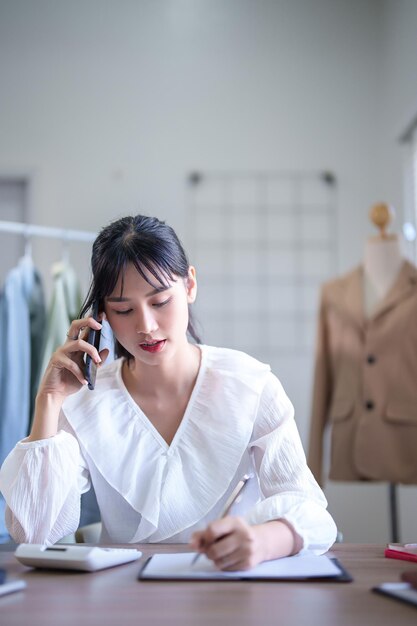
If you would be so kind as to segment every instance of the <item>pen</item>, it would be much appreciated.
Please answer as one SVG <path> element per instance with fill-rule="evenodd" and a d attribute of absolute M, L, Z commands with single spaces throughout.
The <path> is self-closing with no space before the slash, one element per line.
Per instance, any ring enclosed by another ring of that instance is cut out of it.
<path fill-rule="evenodd" d="M 252 476 L 251 474 L 245 474 L 240 481 L 239 481 L 227 500 L 224 508 L 220 516 L 220 518 L 226 517 L 230 511 L 233 505 L 239 501 L 242 494 L 244 488 Z M 191 565 L 195 564 L 202 553 L 197 553 L 193 559 Z"/>

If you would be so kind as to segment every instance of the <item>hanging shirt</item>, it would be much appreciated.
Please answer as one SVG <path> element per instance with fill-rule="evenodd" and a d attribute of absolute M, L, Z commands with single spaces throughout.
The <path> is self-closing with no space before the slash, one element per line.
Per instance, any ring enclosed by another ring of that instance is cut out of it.
<path fill-rule="evenodd" d="M 46 324 L 46 311 L 44 294 L 42 280 L 38 271 L 34 270 L 33 281 L 29 303 L 30 335 L 30 403 L 28 431 L 30 431 L 34 410 L 39 380 L 42 357 L 42 348 L 44 344 Z"/>
<path fill-rule="evenodd" d="M 0 462 L 2 462 L 18 440 L 27 435 L 29 425 L 31 401 L 31 344 L 33 340 L 36 346 L 35 328 L 38 318 L 42 316 L 43 304 L 43 292 L 39 289 L 40 278 L 30 257 L 25 255 L 20 261 L 17 267 L 11 270 L 6 278 L 4 288 L 0 297 Z M 0 535 L 6 532 L 4 524 L 4 500 L 0 496 Z M 31 317 L 35 327 L 31 327 Z"/>
<path fill-rule="evenodd" d="M 52 271 L 54 282 L 51 304 L 49 309 L 45 341 L 43 350 L 42 363 L 40 369 L 40 373 L 42 376 L 54 351 L 67 340 L 67 333 L 70 325 L 73 320 L 78 318 L 82 302 L 79 282 L 73 268 L 66 263 L 58 262 L 53 265 Z"/>
<path fill-rule="evenodd" d="M 67 335 L 71 322 L 79 317 L 79 313 L 82 303 L 80 284 L 73 268 L 67 262 L 56 262 L 52 268 L 54 282 L 51 303 L 48 314 L 47 326 L 40 369 L 40 375 L 38 383 L 46 368 L 52 355 L 67 339 Z M 99 512 L 93 488 L 92 489 L 82 497 L 82 507 L 81 518 L 84 525 L 99 521 Z M 103 337 L 112 336 L 105 328 L 102 332 Z M 107 358 L 106 363 L 111 361 Z M 110 338 L 109 343 L 113 343 Z"/>
<path fill-rule="evenodd" d="M 295 422 L 293 408 L 280 383 L 267 366 L 241 352 L 200 345 L 202 355 L 199 373 L 184 416 L 172 442 L 168 445 L 127 391 L 122 378 L 123 358 L 99 370 L 95 392 L 84 388 L 64 401 L 60 418 L 60 430 L 56 436 L 35 442 L 19 442 L 0 470 L 0 488 L 4 493 L 9 507 L 7 517 L 11 535 L 19 542 L 53 543 L 78 528 L 80 493 L 94 485 L 100 510 L 103 529 L 101 541 L 123 543 L 148 542 L 187 542 L 193 532 L 219 516 L 232 490 L 245 473 L 255 473 L 251 488 L 246 491 L 241 507 L 248 522 L 254 524 L 282 518 L 288 521 L 303 541 L 303 551 L 325 552 L 335 540 L 336 526 L 326 509 L 327 501 L 308 468 Z"/>

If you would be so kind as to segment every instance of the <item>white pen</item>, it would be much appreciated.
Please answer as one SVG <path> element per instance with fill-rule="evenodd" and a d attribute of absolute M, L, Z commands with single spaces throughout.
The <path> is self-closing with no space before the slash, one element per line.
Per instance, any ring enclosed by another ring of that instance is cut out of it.
<path fill-rule="evenodd" d="M 226 517 L 230 511 L 233 505 L 239 502 L 241 496 L 244 488 L 247 484 L 249 480 L 252 476 L 252 474 L 245 474 L 240 481 L 239 481 L 227 500 L 224 508 L 221 515 L 220 514 L 220 519 Z M 201 555 L 201 553 L 197 553 L 190 564 L 193 566 Z"/>

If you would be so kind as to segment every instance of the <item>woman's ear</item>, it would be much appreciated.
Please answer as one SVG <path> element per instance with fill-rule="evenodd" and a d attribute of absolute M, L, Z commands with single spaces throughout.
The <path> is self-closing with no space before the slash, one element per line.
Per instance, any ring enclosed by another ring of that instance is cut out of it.
<path fill-rule="evenodd" d="M 194 267 L 190 266 L 188 270 L 188 276 L 186 280 L 187 300 L 189 304 L 193 303 L 195 301 L 197 293 L 197 287 L 196 272 Z"/>

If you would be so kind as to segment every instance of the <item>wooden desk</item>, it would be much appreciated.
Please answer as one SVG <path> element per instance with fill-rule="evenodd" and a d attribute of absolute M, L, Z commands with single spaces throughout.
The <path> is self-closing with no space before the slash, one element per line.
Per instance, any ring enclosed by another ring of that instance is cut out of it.
<path fill-rule="evenodd" d="M 385 581 L 398 581 L 400 572 L 417 568 L 416 564 L 383 558 L 383 546 L 350 544 L 337 544 L 332 551 L 355 579 L 353 583 L 201 582 L 140 582 L 136 580 L 140 564 L 136 562 L 93 573 L 44 572 L 27 568 L 16 561 L 11 551 L 0 551 L 0 567 L 6 568 L 10 577 L 23 577 L 28 585 L 26 590 L 0 598 L 0 625 L 5 626 L 49 626 L 87 626 L 94 625 L 107 626 L 151 625 L 196 626 L 233 625 L 246 626 L 389 626 L 417 624 L 417 608 L 371 593 L 369 588 Z M 157 552 L 184 551 L 184 546 L 148 545 L 138 546 L 147 555 Z"/>

